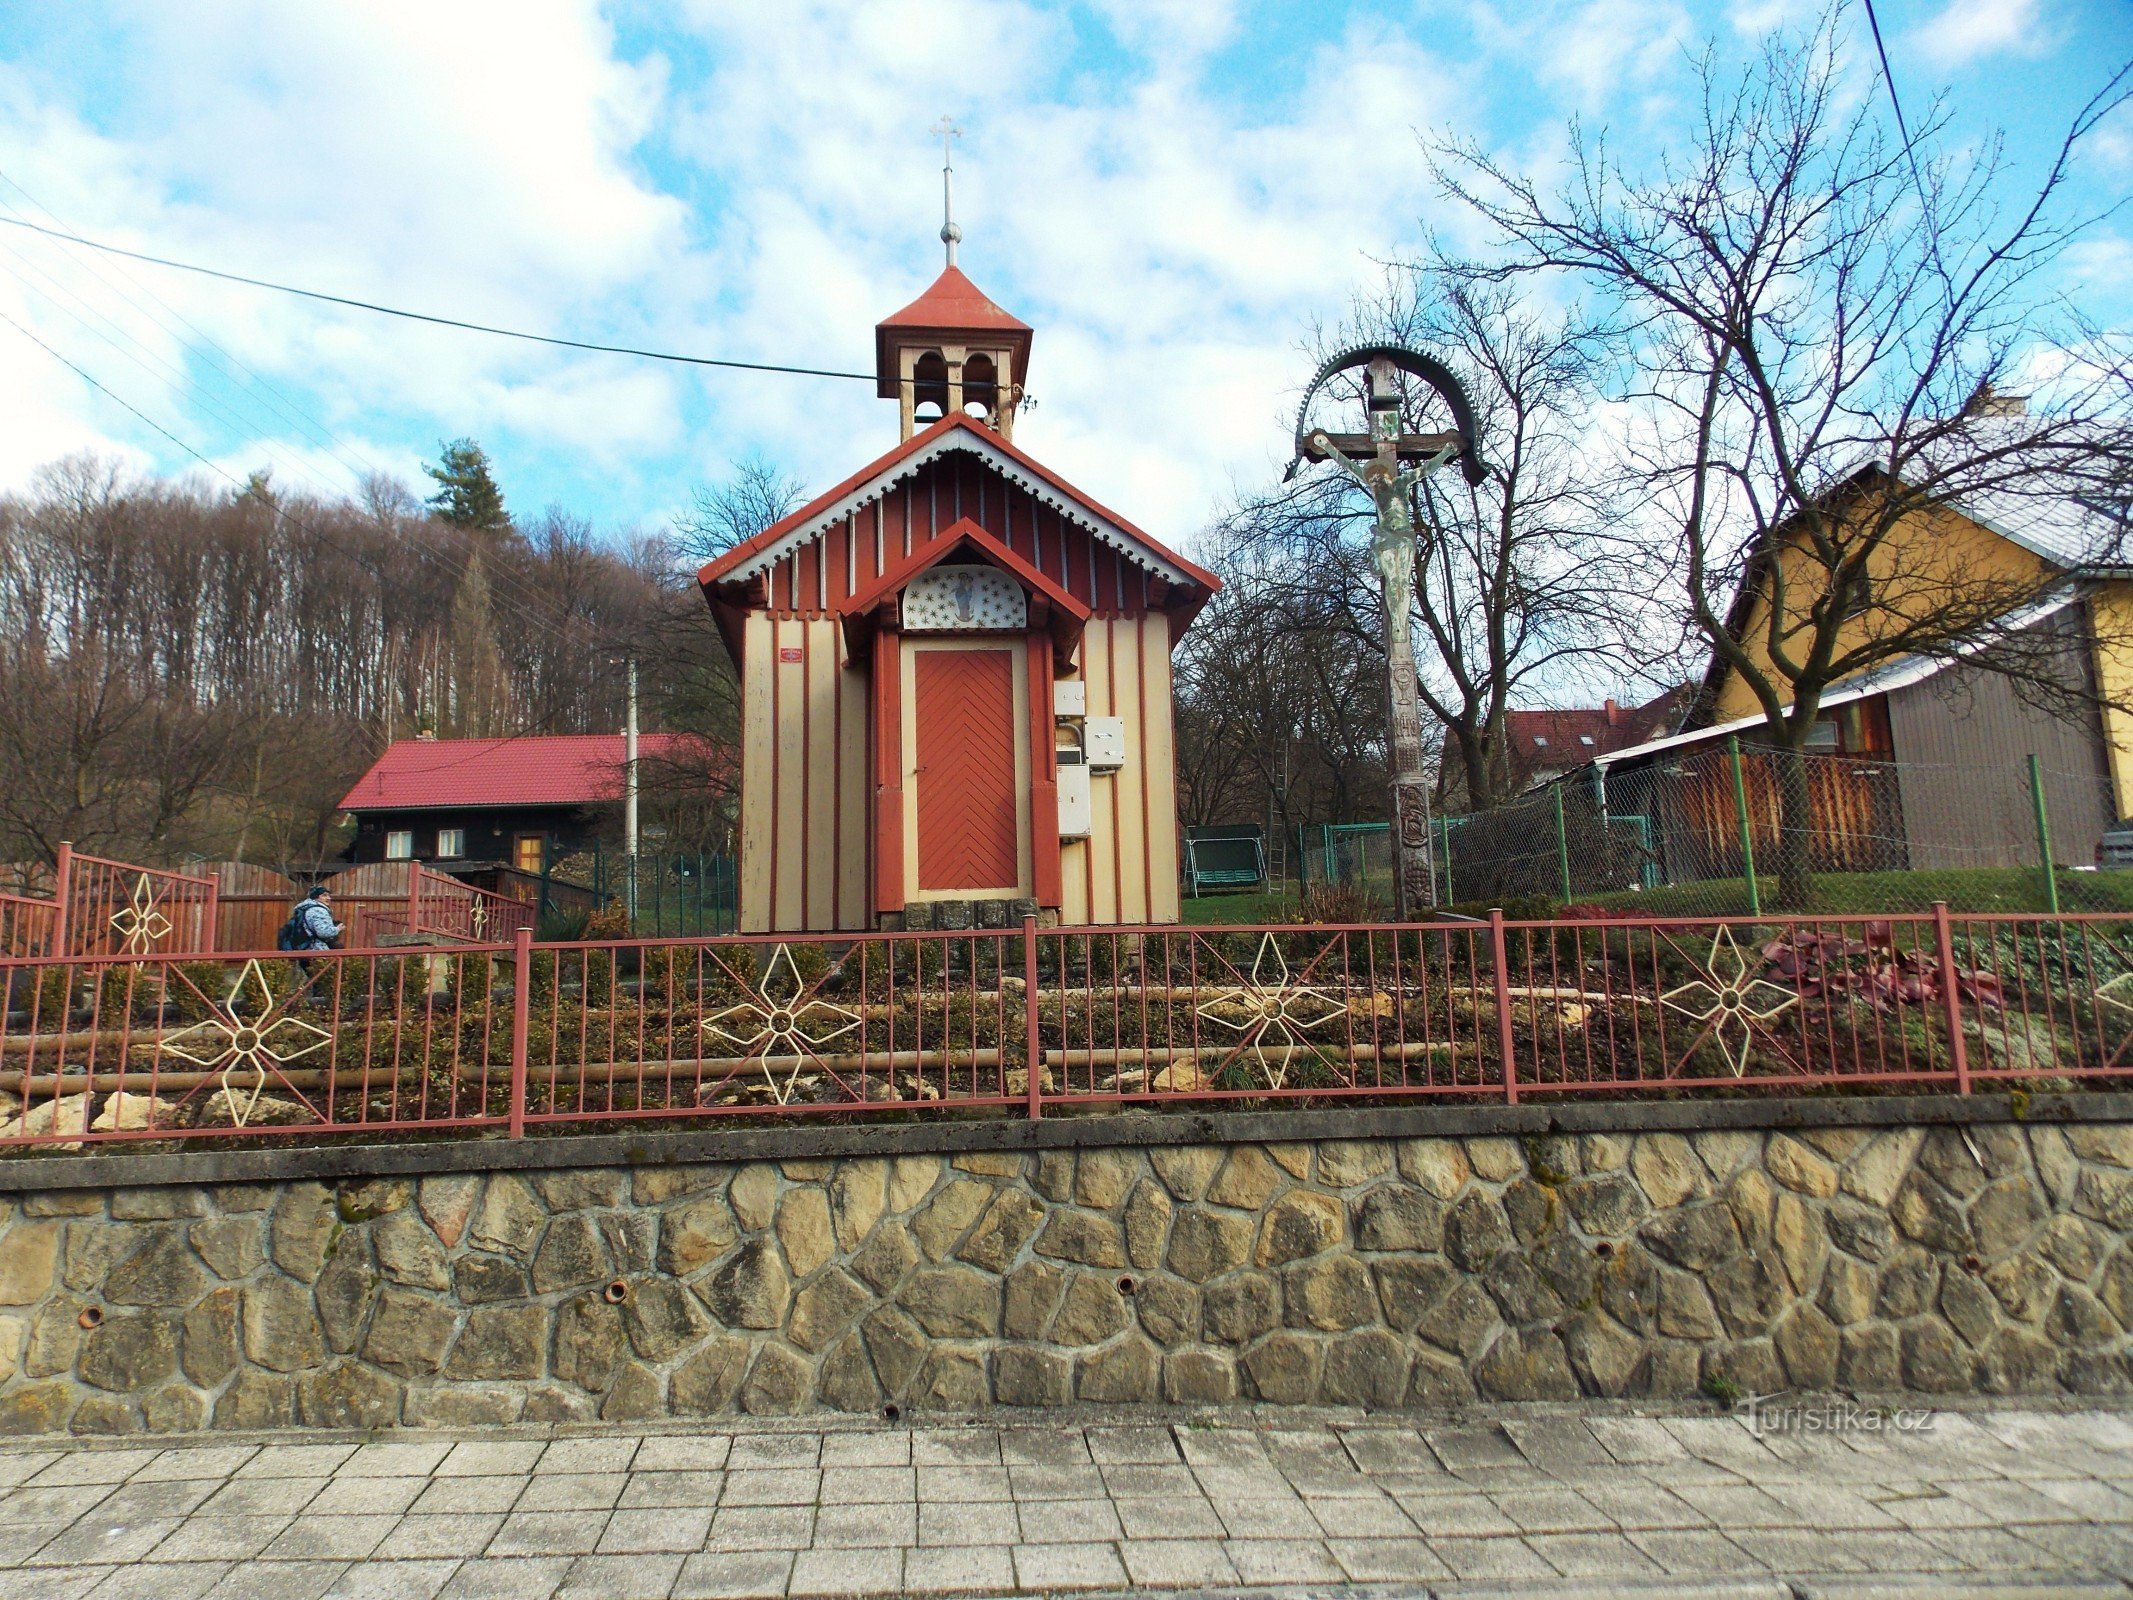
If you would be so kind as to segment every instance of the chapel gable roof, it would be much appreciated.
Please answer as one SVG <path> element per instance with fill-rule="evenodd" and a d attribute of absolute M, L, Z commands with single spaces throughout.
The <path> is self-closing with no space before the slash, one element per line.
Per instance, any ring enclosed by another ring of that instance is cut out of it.
<path fill-rule="evenodd" d="M 973 456 L 996 475 L 1019 488 L 1137 566 L 1167 582 L 1212 594 L 1221 581 L 1084 493 L 967 413 L 954 411 L 755 536 L 701 567 L 697 579 L 706 590 L 747 580 L 885 495 L 935 460 L 960 452 Z"/>

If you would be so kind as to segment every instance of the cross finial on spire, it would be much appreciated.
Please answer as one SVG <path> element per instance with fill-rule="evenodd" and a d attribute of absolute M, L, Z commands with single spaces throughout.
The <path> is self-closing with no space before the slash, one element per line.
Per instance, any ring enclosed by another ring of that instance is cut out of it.
<path fill-rule="evenodd" d="M 949 116 L 944 114 L 938 123 L 930 131 L 942 140 L 944 152 L 943 184 L 944 221 L 939 236 L 945 248 L 947 266 L 952 267 L 956 264 L 956 247 L 962 236 L 961 229 L 954 223 L 952 211 L 952 145 L 961 135 L 960 130 Z"/>

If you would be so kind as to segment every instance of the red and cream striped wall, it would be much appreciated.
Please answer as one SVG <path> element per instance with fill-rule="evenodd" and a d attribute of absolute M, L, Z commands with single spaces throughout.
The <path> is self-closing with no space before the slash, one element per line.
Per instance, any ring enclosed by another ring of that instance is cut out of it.
<path fill-rule="evenodd" d="M 1028 843 L 1023 888 L 1069 925 L 1176 921 L 1178 848 L 1170 651 L 1205 591 L 1164 574 L 1177 559 L 1155 546 L 1147 560 L 1087 524 L 1117 525 L 1056 504 L 1055 484 L 1014 482 L 980 452 L 954 450 L 926 459 L 789 551 L 770 545 L 705 577 L 742 675 L 741 927 L 745 931 L 851 931 L 881 926 L 887 909 L 928 895 L 905 862 L 889 861 L 906 829 L 902 789 L 915 781 L 910 717 L 880 703 L 877 680 L 901 703 L 913 655 L 928 635 L 876 638 L 871 649 L 854 650 L 849 602 L 968 519 L 1090 610 L 1070 660 L 1061 660 L 1041 630 L 1018 636 L 1016 738 Z M 1053 804 L 1052 679 L 1080 677 L 1088 716 L 1120 718 L 1126 745 L 1121 768 L 1092 775 L 1090 837 L 1060 841 Z M 833 508 L 857 479 L 815 502 Z M 883 727 L 901 748 L 884 751 Z"/>

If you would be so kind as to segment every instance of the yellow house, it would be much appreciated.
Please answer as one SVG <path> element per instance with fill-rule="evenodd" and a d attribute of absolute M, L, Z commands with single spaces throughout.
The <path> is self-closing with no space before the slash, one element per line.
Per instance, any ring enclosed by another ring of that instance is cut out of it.
<path fill-rule="evenodd" d="M 2104 832 L 2133 811 L 2133 572 L 2118 553 L 2125 523 L 2079 497 L 2000 494 L 1929 507 L 1905 515 L 1869 553 L 1862 575 L 1834 596 L 1827 569 L 1802 534 L 1748 569 L 1725 619 L 1726 629 L 1770 681 L 1782 686 L 1787 676 L 1771 666 L 1773 649 L 1797 661 L 1813 639 L 1815 604 L 1842 604 L 1832 660 L 1872 645 L 1872 664 L 1839 678 L 1824 693 L 1809 752 L 1836 759 L 1813 769 L 1817 870 L 2032 864 L 2035 830 L 2020 775 L 2033 754 L 2041 771 L 2058 861 L 2088 865 Z M 1678 831 L 1709 834 L 1709 876 L 1738 869 L 1718 856 L 1738 848 L 1730 777 L 1691 758 L 1720 750 L 1730 735 L 1752 746 L 1765 724 L 1762 703 L 1745 677 L 1715 654 L 1680 733 L 1607 755 L 1593 763 L 1603 792 L 1625 811 L 1643 773 L 1665 772 L 1679 791 L 1713 790 L 1677 803 L 1697 817 Z M 2064 692 L 2051 697 L 2025 691 L 1984 657 L 2012 641 L 2023 650 L 2023 676 Z M 1844 480 L 1824 502 L 1840 518 L 1848 498 L 1878 492 L 1870 466 Z M 1749 798 L 1756 831 L 1775 830 L 1776 802 L 1755 792 L 1769 776 L 1749 770 Z M 1948 647 L 1946 617 L 1952 607 L 1978 643 Z"/>

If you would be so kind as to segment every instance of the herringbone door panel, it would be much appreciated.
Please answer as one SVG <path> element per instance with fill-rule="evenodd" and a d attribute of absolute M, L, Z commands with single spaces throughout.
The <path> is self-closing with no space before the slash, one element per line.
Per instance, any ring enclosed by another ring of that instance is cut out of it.
<path fill-rule="evenodd" d="M 1011 889 L 1019 883 L 1013 663 L 1008 652 L 997 650 L 923 650 L 915 653 L 915 724 L 918 882 L 921 890 Z"/>

